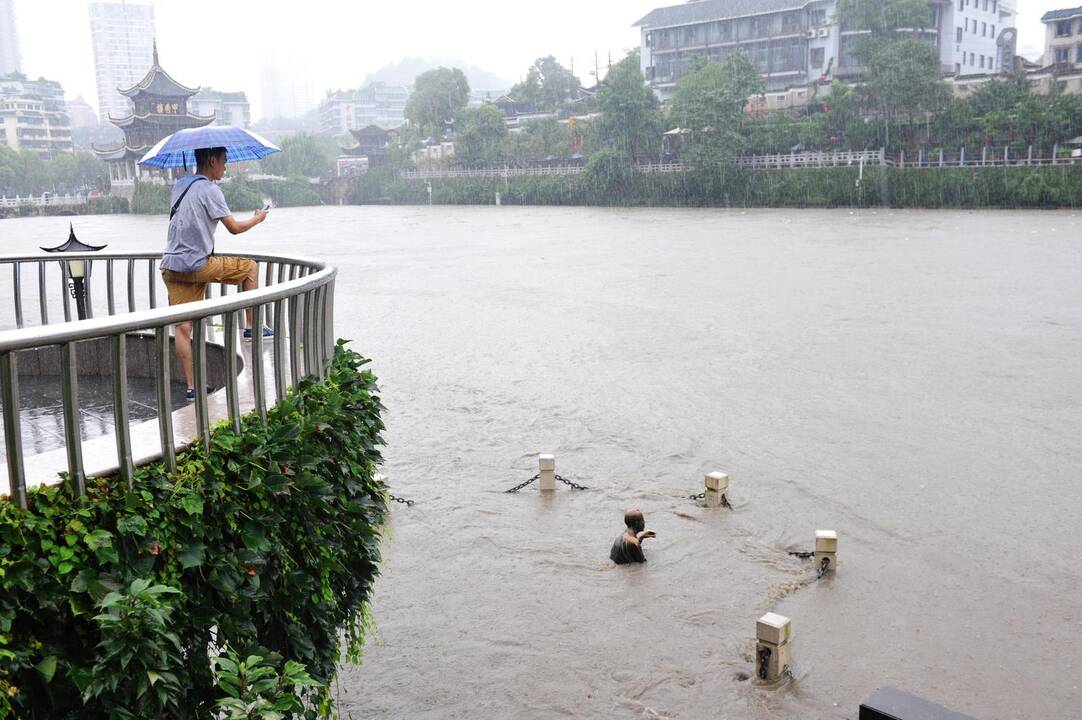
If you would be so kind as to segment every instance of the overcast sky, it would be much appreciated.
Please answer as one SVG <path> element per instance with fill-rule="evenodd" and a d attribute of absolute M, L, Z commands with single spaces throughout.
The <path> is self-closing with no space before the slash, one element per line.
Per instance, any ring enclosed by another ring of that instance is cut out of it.
<path fill-rule="evenodd" d="M 511 80 L 519 79 L 534 58 L 552 53 L 567 66 L 574 57 L 575 73 L 589 82 L 596 49 L 603 67 L 610 51 L 614 61 L 638 43 L 638 32 L 630 25 L 655 7 L 674 3 L 645 0 L 548 0 L 544 2 L 415 0 L 172 0 L 145 0 L 155 7 L 157 34 L 162 64 L 181 83 L 248 92 L 255 118 L 260 117 L 260 67 L 265 58 L 307 68 L 319 91 L 357 86 L 368 73 L 406 56 L 456 58 Z M 69 96 L 81 95 L 96 108 L 97 99 L 89 34 L 88 0 L 14 0 L 26 74 L 60 80 Z M 1051 0 L 1019 0 L 1020 49 L 1027 55 L 1039 54 L 1044 41 L 1039 18 L 1047 10 L 1072 4 Z"/>

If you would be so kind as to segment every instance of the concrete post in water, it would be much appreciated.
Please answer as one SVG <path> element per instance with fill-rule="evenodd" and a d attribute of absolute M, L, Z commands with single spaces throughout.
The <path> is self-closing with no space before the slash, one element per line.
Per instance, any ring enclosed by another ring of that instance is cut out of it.
<path fill-rule="evenodd" d="M 759 679 L 766 682 L 774 682 L 790 672 L 792 663 L 790 643 L 792 636 L 790 619 L 775 613 L 767 613 L 758 619 L 756 627 L 756 674 Z"/>
<path fill-rule="evenodd" d="M 539 457 L 539 487 L 541 491 L 555 491 L 555 457 L 551 454 L 541 454 Z"/>
<path fill-rule="evenodd" d="M 720 507 L 727 502 L 726 496 L 729 484 L 729 476 L 719 471 L 715 471 L 705 475 L 705 505 L 709 508 L 715 508 Z"/>
<path fill-rule="evenodd" d="M 829 572 L 835 572 L 837 565 L 836 553 L 837 549 L 837 532 L 832 530 L 816 530 L 815 537 L 815 550 L 814 559 L 816 568 L 820 577 Z"/>

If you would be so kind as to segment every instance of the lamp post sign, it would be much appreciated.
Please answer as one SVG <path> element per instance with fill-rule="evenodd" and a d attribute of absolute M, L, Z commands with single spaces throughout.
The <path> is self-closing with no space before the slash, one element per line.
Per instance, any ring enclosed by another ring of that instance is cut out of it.
<path fill-rule="evenodd" d="M 83 320 L 88 317 L 86 302 L 86 284 L 89 280 L 90 263 L 83 258 L 73 258 L 64 261 L 65 274 L 68 280 L 70 293 L 75 300 L 78 319 Z M 94 246 L 83 243 L 77 239 L 74 232 L 73 225 L 69 225 L 69 238 L 64 244 L 51 248 L 40 248 L 46 252 L 75 253 L 83 253 L 100 251 L 108 246 Z"/>

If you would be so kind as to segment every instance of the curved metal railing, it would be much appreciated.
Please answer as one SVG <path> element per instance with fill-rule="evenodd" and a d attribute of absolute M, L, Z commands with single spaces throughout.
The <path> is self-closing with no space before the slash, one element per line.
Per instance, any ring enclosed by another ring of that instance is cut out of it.
<path fill-rule="evenodd" d="M 334 348 L 333 315 L 334 287 L 337 269 L 320 261 L 292 256 L 235 253 L 258 262 L 263 286 L 253 291 L 228 293 L 226 285 L 208 288 L 207 300 L 163 308 L 165 293 L 157 267 L 161 253 L 125 254 L 98 252 L 0 256 L 0 279 L 11 272 L 11 297 L 0 296 L 0 308 L 9 301 L 8 317 L 0 317 L 0 327 L 15 327 L 0 331 L 0 383 L 9 488 L 13 501 L 25 508 L 28 497 L 19 403 L 18 352 L 56 345 L 60 353 L 64 435 L 68 480 L 75 495 L 86 493 L 80 424 L 76 344 L 83 340 L 108 339 L 112 352 L 113 415 L 118 475 L 130 486 L 134 469 L 128 398 L 127 337 L 134 333 L 153 334 L 156 348 L 155 380 L 161 457 L 172 472 L 176 468 L 173 411 L 170 395 L 170 328 L 177 323 L 192 322 L 196 434 L 208 448 L 211 422 L 208 404 L 206 357 L 208 341 L 214 330 L 213 319 L 220 315 L 224 350 L 226 416 L 236 430 L 240 428 L 238 337 L 244 324 L 237 319 L 248 308 L 253 310 L 250 372 L 253 410 L 266 417 L 268 389 L 272 387 L 276 403 L 285 397 L 287 390 L 305 376 L 322 377 Z M 85 320 L 72 320 L 72 260 L 85 262 Z M 37 281 L 36 300 L 24 297 L 25 274 Z M 276 332 L 266 342 L 259 329 L 266 324 Z M 126 298 L 126 311 L 118 310 L 117 293 Z M 105 281 L 92 270 L 105 266 Z M 65 322 L 50 323 L 50 318 L 62 315 Z M 273 346 L 265 359 L 264 342 Z"/>

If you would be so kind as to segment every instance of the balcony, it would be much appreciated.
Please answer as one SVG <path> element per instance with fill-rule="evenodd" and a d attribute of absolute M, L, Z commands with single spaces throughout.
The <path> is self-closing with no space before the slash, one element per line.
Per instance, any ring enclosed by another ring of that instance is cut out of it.
<path fill-rule="evenodd" d="M 135 465 L 161 458 L 172 471 L 177 449 L 196 442 L 208 444 L 212 425 L 223 420 L 238 429 L 242 413 L 253 412 L 265 417 L 268 406 L 280 401 L 303 377 L 323 377 L 333 349 L 333 303 L 336 268 L 315 260 L 290 256 L 244 255 L 260 264 L 261 289 L 231 294 L 222 284 L 203 301 L 168 307 L 158 271 L 159 254 L 110 254 L 101 252 L 0 256 L 0 274 L 11 276 L 10 291 L 4 299 L 6 330 L 0 332 L 0 381 L 5 453 L 0 491 L 25 508 L 28 487 L 54 482 L 64 473 L 73 493 L 83 495 L 87 477 L 118 476 L 130 485 Z M 192 322 L 196 396 L 193 403 L 175 408 L 172 378 L 178 375 L 170 328 L 181 322 Z M 21 387 L 56 389 L 55 412 L 44 415 L 57 427 L 55 447 L 44 447 L 39 439 L 31 456 L 26 451 L 44 414 L 34 409 L 31 395 L 20 392 Z M 86 262 L 86 319 L 77 321 L 69 291 L 72 259 Z M 268 325 L 276 331 L 272 340 L 254 332 L 251 342 L 240 339 L 244 310 L 253 309 L 253 327 Z M 129 389 L 134 386 L 146 395 L 134 414 Z M 80 394 L 80 381 L 95 392 Z M 208 393 L 208 383 L 223 389 Z"/>

